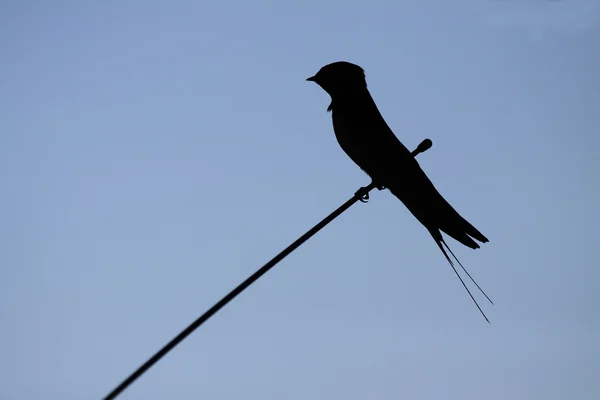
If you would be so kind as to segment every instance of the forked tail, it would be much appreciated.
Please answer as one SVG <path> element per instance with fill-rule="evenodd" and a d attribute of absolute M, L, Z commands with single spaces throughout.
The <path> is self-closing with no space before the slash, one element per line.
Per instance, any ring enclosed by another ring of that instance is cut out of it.
<path fill-rule="evenodd" d="M 459 265 L 469 278 L 486 298 L 491 304 L 495 304 L 469 273 L 454 254 L 447 244 L 444 240 L 439 230 L 435 230 L 430 229 L 429 231 L 436 243 L 451 266 L 454 272 L 459 279 L 463 286 L 478 309 L 488 323 L 490 322 L 486 315 L 481 308 L 469 289 L 460 275 L 456 269 L 454 264 L 444 248 L 444 246 L 446 247 L 452 256 L 458 263 Z"/>

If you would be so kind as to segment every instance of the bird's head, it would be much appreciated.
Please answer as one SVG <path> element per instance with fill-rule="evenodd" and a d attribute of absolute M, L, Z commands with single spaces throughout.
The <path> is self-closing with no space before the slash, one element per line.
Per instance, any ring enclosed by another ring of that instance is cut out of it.
<path fill-rule="evenodd" d="M 320 86 L 329 94 L 333 97 L 340 94 L 358 89 L 365 89 L 367 86 L 364 70 L 360 66 L 344 61 L 339 61 L 322 67 L 315 75 L 306 80 L 311 81 L 316 83 Z"/>

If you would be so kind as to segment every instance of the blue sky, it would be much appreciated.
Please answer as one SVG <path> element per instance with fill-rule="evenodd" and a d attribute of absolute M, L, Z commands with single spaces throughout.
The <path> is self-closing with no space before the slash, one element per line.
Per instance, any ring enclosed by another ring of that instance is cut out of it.
<path fill-rule="evenodd" d="M 227 292 L 370 181 L 341 151 L 333 135 L 326 92 L 304 80 L 325 64 L 345 59 L 365 68 L 369 87 L 387 122 L 409 149 L 428 136 L 434 147 L 418 157 L 422 167 L 450 203 L 491 240 L 475 252 L 449 239 L 448 244 L 497 304 L 492 307 L 481 302 L 493 323 L 484 322 L 427 232 L 389 192 L 374 192 L 369 203 L 355 205 L 224 309 L 122 394 L 123 399 L 345 398 L 478 399 L 597 399 L 600 395 L 600 284 L 598 227 L 600 126 L 600 3 L 596 1 L 461 1 L 447 2 L 269 1 L 197 2 L 191 1 L 1 2 L 0 127 L 0 397 L 8 399 L 67 399 L 100 398 Z"/>

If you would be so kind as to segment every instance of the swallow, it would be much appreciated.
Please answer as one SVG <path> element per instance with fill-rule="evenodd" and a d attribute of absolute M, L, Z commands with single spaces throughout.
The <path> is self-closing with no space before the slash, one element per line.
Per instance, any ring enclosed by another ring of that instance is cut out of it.
<path fill-rule="evenodd" d="M 450 253 L 470 279 L 489 301 L 494 304 L 456 257 L 443 238 L 441 231 L 470 249 L 476 249 L 480 247 L 477 241 L 485 244 L 489 240 L 477 229 L 457 212 L 438 191 L 410 152 L 399 140 L 384 120 L 368 90 L 364 71 L 360 66 L 344 61 L 340 61 L 322 67 L 318 73 L 306 80 L 315 83 L 331 96 L 331 103 L 326 110 L 331 112 L 334 132 L 340 147 L 372 180 L 374 185 L 381 190 L 386 188 L 403 203 L 417 220 L 427 229 L 473 301 L 488 323 L 489 320 L 477 302 L 455 267 L 454 263 L 446 251 Z"/>

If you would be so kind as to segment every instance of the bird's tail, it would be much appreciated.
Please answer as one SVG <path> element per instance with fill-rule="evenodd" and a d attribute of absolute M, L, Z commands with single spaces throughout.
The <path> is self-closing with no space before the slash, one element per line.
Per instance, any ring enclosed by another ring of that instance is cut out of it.
<path fill-rule="evenodd" d="M 480 247 L 473 239 L 475 239 L 481 243 L 485 243 L 489 241 L 484 235 L 465 219 L 446 201 L 442 198 L 444 204 L 440 208 L 445 211 L 439 215 L 438 221 L 439 229 L 464 245 L 473 249 L 476 249 Z"/>
<path fill-rule="evenodd" d="M 446 243 L 443 238 L 440 231 L 437 229 L 431 229 L 427 228 L 438 246 L 449 263 L 458 278 L 476 306 L 488 323 L 490 322 L 486 315 L 483 311 L 467 286 L 455 267 L 455 266 L 452 260 L 448 255 L 444 247 L 449 251 L 453 258 L 457 261 L 459 265 L 469 278 L 492 305 L 493 303 L 489 296 L 481 288 L 461 263 Z"/>

